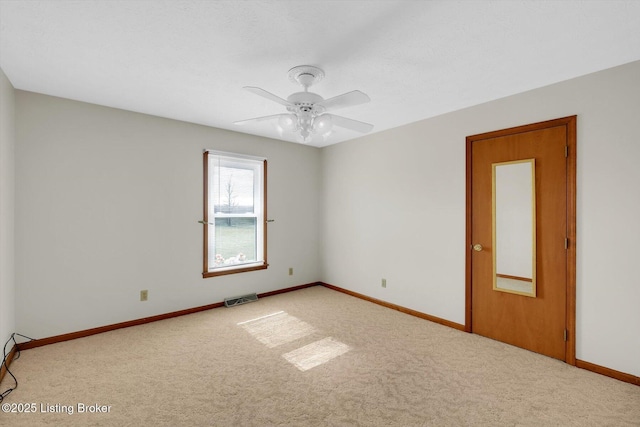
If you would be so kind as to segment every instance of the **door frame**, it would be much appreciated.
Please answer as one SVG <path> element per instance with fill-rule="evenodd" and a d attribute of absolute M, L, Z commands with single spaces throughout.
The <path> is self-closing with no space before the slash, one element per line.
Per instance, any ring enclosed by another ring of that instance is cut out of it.
<path fill-rule="evenodd" d="M 577 115 L 566 117 L 479 134 L 466 137 L 466 230 L 465 261 L 466 266 L 465 279 L 465 331 L 472 334 L 472 237 L 471 233 L 472 217 L 472 144 L 477 141 L 554 127 L 562 126 L 566 127 L 567 143 L 567 166 L 566 170 L 567 186 L 567 237 L 568 241 L 567 254 L 567 276 L 566 321 L 567 337 L 565 343 L 565 363 L 576 366 L 575 342 L 576 320 L 576 183 L 576 164 L 577 152 L 576 148 L 577 138 L 576 129 Z"/>

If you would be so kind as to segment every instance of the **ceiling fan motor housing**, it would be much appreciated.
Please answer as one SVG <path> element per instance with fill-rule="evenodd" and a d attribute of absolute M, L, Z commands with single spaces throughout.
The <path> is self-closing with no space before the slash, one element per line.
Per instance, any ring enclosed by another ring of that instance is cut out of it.
<path fill-rule="evenodd" d="M 287 101 L 294 105 L 286 108 L 291 112 L 295 114 L 298 113 L 310 113 L 314 116 L 321 114 L 326 110 L 322 105 L 318 105 L 325 99 L 317 94 L 310 92 L 298 92 L 288 96 Z"/>

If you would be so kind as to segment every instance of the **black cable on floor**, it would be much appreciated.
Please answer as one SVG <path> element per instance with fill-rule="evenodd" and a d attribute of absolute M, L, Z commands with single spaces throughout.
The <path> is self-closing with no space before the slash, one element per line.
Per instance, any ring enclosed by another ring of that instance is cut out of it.
<path fill-rule="evenodd" d="M 2 402 L 6 396 L 18 387 L 18 383 L 17 379 L 14 374 L 10 370 L 7 361 L 8 354 L 7 353 L 7 346 L 12 340 L 17 351 L 14 354 L 13 360 L 17 360 L 20 356 L 20 351 L 17 343 L 15 337 L 16 335 L 27 339 L 31 341 L 35 339 L 16 333 L 12 333 L 10 337 L 4 346 L 3 353 L 3 358 L 2 365 L 6 370 L 7 373 L 13 378 L 15 385 L 12 387 L 0 393 L 0 402 Z"/>

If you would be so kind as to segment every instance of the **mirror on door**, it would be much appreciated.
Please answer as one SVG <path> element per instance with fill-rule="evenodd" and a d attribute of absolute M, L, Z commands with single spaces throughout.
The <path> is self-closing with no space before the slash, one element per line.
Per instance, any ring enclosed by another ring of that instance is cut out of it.
<path fill-rule="evenodd" d="M 536 211 L 535 188 L 535 159 L 526 159 L 492 164 L 493 189 L 492 193 L 493 241 L 493 290 L 511 293 L 532 297 L 536 297 Z"/>

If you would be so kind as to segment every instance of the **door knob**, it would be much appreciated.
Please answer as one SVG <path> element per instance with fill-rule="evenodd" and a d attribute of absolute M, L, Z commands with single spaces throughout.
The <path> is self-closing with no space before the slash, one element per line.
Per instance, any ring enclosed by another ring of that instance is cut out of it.
<path fill-rule="evenodd" d="M 482 251 L 483 247 L 481 244 L 475 244 L 472 246 L 473 250 L 480 252 L 478 251 Z"/>

